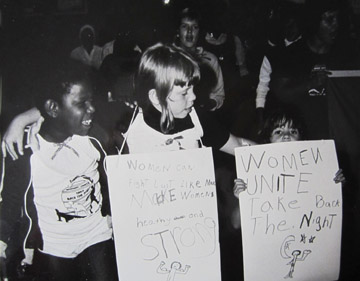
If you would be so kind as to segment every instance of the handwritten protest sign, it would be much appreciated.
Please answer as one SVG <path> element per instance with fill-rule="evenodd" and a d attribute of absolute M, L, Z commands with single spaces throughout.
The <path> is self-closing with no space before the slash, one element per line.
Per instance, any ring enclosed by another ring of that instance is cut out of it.
<path fill-rule="evenodd" d="M 337 158 L 333 141 L 305 141 L 262 145 L 236 149 L 236 158 L 237 176 L 245 181 L 248 187 L 246 191 L 240 194 L 240 206 L 244 262 L 244 269 L 245 281 L 272 280 L 277 281 L 287 279 L 296 280 L 337 280 L 339 274 L 342 215 L 341 184 L 335 184 L 333 179 L 338 169 Z"/>
<path fill-rule="evenodd" d="M 217 281 L 221 280 L 216 192 L 212 152 L 210 148 L 147 154 L 135 154 L 107 157 L 106 162 L 108 173 L 110 192 L 110 197 L 119 276 L 122 281 L 147 281 L 151 280 L 178 281 L 182 280 Z"/>

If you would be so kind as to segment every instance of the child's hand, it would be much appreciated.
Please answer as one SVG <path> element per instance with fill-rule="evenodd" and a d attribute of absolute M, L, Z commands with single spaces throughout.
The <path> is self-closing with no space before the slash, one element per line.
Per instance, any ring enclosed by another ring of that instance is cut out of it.
<path fill-rule="evenodd" d="M 40 112 L 35 108 L 33 108 L 16 116 L 11 122 L 4 135 L 2 142 L 2 152 L 5 158 L 6 156 L 6 152 L 8 152 L 12 158 L 14 160 L 18 159 L 18 154 L 23 155 L 24 148 L 23 145 L 24 130 L 26 126 L 31 124 L 35 122 L 41 118 Z M 16 150 L 17 147 L 17 152 Z"/>
<path fill-rule="evenodd" d="M 336 173 L 334 179 L 333 179 L 336 184 L 339 183 L 344 184 L 346 181 L 345 177 L 344 177 L 342 169 L 339 169 Z"/>
<path fill-rule="evenodd" d="M 234 180 L 234 185 L 233 190 L 235 197 L 239 198 L 239 194 L 244 191 L 246 190 L 247 186 L 245 182 L 242 179 L 238 178 Z"/>
<path fill-rule="evenodd" d="M 9 126 L 4 135 L 2 142 L 2 152 L 5 158 L 8 152 L 10 156 L 11 156 L 13 160 L 17 160 L 18 158 L 18 154 L 23 155 L 23 145 L 24 129 L 25 127 L 16 120 L 18 119 L 14 119 Z M 15 146 L 16 148 L 17 146 L 17 152 L 16 150 Z"/>

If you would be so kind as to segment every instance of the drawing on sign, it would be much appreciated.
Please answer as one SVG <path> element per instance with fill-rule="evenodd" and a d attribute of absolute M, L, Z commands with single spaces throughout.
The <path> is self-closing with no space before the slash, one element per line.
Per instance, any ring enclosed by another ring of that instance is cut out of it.
<path fill-rule="evenodd" d="M 175 275 L 178 274 L 187 274 L 191 266 L 190 265 L 186 265 L 183 269 L 181 263 L 177 261 L 172 262 L 170 266 L 170 269 L 163 267 L 165 266 L 165 262 L 163 261 L 162 260 L 157 270 L 157 273 L 162 274 L 167 274 L 167 278 L 166 281 L 174 281 L 175 279 Z"/>
<path fill-rule="evenodd" d="M 289 278 L 293 278 L 293 274 L 295 269 L 296 262 L 300 261 L 304 261 L 311 252 L 311 250 L 307 249 L 302 252 L 302 251 L 297 249 L 292 251 L 290 256 L 289 252 L 292 248 L 291 246 L 295 241 L 295 236 L 293 235 L 288 235 L 284 240 L 281 246 L 280 250 L 280 254 L 282 258 L 287 259 L 291 258 L 291 261 L 286 265 L 290 265 L 290 269 L 288 273 L 284 278 L 285 279 Z M 302 236 L 300 242 L 303 242 L 304 236 Z"/>

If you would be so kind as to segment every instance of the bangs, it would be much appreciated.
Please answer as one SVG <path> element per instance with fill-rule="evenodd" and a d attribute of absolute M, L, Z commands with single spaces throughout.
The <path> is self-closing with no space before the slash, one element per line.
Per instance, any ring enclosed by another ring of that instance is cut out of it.
<path fill-rule="evenodd" d="M 280 117 L 275 120 L 274 119 L 273 125 L 273 129 L 276 129 L 274 128 L 285 126 L 287 123 L 289 128 L 294 128 L 295 123 L 293 119 L 289 118 L 286 117 L 286 116 L 282 116 Z"/>
<path fill-rule="evenodd" d="M 184 77 L 175 78 L 173 85 L 179 86 L 182 87 L 189 86 L 193 86 L 197 84 L 200 80 L 200 77 L 198 76 L 194 76 L 188 77 L 184 76 Z"/>
<path fill-rule="evenodd" d="M 186 59 L 183 56 L 178 62 L 177 64 L 173 64 L 169 66 L 168 73 L 168 80 L 172 80 L 172 84 L 178 86 L 183 87 L 187 85 L 192 86 L 198 83 L 200 79 L 200 71 L 198 65 L 194 62 L 192 60 Z"/>

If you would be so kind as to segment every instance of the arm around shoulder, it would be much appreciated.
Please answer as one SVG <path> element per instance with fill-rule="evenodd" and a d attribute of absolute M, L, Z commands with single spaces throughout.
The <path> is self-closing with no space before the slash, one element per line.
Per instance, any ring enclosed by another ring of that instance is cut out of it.
<path fill-rule="evenodd" d="M 23 155 L 23 144 L 24 130 L 26 126 L 31 124 L 37 121 L 41 116 L 40 111 L 35 107 L 18 115 L 13 119 L 5 132 L 2 142 L 2 151 L 4 156 L 6 156 L 6 152 L 8 152 L 12 158 L 14 160 L 18 159 L 18 154 Z M 15 143 L 17 147 L 17 152 L 14 145 Z"/>

